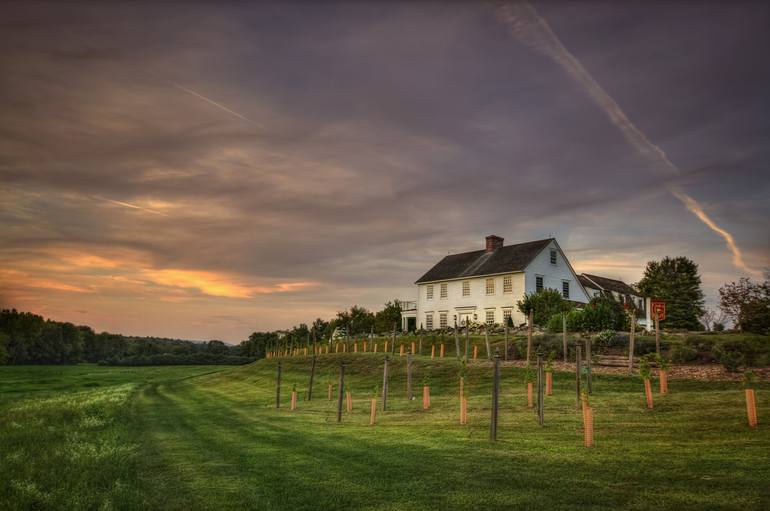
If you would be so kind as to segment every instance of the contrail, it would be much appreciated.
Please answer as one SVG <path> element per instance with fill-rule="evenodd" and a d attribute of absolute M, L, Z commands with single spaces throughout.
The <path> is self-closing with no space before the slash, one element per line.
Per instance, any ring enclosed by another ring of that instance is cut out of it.
<path fill-rule="evenodd" d="M 163 216 L 168 216 L 167 214 L 159 211 L 147 208 L 142 207 L 126 202 L 110 199 L 98 196 L 94 196 L 94 198 L 100 200 L 121 206 L 139 210 L 149 213 L 158 215 Z"/>
<path fill-rule="evenodd" d="M 262 125 L 240 114 L 213 100 L 202 95 L 195 91 L 181 85 L 175 82 L 169 82 L 175 87 L 204 101 L 236 117 L 242 120 L 260 128 L 264 128 Z"/>
<path fill-rule="evenodd" d="M 510 28 L 514 36 L 527 46 L 553 60 L 574 80 L 583 88 L 586 93 L 605 113 L 613 124 L 620 130 L 624 137 L 641 155 L 669 173 L 679 174 L 680 170 L 668 158 L 665 152 L 646 137 L 634 124 L 615 101 L 590 74 L 579 61 L 562 43 L 547 23 L 532 6 L 525 2 L 513 4 L 509 3 L 498 7 L 497 14 Z M 697 201 L 685 193 L 677 185 L 672 185 L 667 188 L 691 212 L 713 231 L 722 237 L 732 254 L 733 265 L 753 275 L 761 274 L 745 264 L 741 251 L 731 234 L 716 224 L 706 213 Z"/>

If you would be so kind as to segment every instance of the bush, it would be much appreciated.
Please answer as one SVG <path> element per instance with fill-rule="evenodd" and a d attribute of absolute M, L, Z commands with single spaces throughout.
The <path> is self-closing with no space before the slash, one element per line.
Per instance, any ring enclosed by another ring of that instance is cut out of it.
<path fill-rule="evenodd" d="M 724 331 L 725 327 L 723 323 L 714 323 L 712 328 L 714 332 L 720 332 Z"/>
<path fill-rule="evenodd" d="M 684 344 L 678 344 L 673 347 L 670 353 L 671 360 L 675 363 L 680 364 L 688 363 L 697 360 L 698 356 L 698 351 L 691 346 Z"/>
<path fill-rule="evenodd" d="M 724 347 L 720 346 L 716 353 L 717 360 L 724 365 L 725 369 L 730 372 L 737 372 L 740 367 L 745 364 L 745 357 L 742 352 L 725 350 Z"/>
<path fill-rule="evenodd" d="M 526 315 L 531 309 L 533 312 L 533 321 L 536 326 L 545 327 L 550 323 L 551 318 L 555 315 L 572 307 L 571 302 L 566 301 L 558 291 L 551 289 L 546 289 L 538 293 L 525 295 L 523 299 L 517 302 L 517 306 L 518 310 Z"/>
<path fill-rule="evenodd" d="M 604 347 L 612 347 L 615 343 L 617 336 L 616 332 L 613 330 L 602 330 L 597 336 L 597 346 Z"/>

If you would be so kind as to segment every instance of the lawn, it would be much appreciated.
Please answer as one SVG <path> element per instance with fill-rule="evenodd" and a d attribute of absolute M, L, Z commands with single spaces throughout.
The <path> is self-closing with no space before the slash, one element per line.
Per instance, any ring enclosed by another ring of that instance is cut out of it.
<path fill-rule="evenodd" d="M 501 409 L 498 443 L 489 442 L 491 368 L 485 362 L 470 366 L 466 390 L 469 394 L 469 426 L 458 425 L 457 361 L 417 359 L 413 375 L 418 399 L 406 401 L 405 359 L 397 357 L 391 364 L 389 412 L 377 414 L 377 426 L 369 426 L 369 398 L 382 382 L 382 355 L 350 354 L 319 357 L 313 401 L 299 400 L 298 411 L 288 411 L 292 384 L 305 396 L 310 362 L 303 358 L 283 359 L 282 407 L 275 411 L 275 359 L 246 366 L 117 368 L 90 366 L 56 367 L 0 367 L 0 499 L 3 509 L 567 509 L 770 509 L 770 384 L 756 387 L 760 426 L 755 431 L 747 428 L 742 387 L 738 383 L 671 380 L 669 396 L 655 396 L 655 409 L 646 410 L 641 382 L 636 378 L 594 374 L 595 448 L 584 449 L 572 373 L 556 373 L 553 394 L 545 399 L 545 427 L 540 427 L 532 410 L 527 409 L 522 369 L 502 368 Z M 340 361 L 347 361 L 346 379 L 353 393 L 354 411 L 336 424 L 336 403 L 325 398 L 327 381 L 337 382 Z M 431 385 L 431 410 L 422 411 L 419 389 L 425 379 Z"/>

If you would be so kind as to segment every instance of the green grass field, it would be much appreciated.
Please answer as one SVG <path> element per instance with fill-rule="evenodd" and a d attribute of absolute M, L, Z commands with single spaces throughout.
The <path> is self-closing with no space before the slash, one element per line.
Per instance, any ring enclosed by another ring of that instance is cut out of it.
<path fill-rule="evenodd" d="M 563 509 L 769 509 L 770 500 L 770 384 L 756 387 L 760 426 L 754 431 L 747 427 L 742 387 L 735 382 L 670 381 L 670 396 L 656 396 L 654 411 L 645 409 L 641 382 L 635 378 L 594 375 L 595 449 L 582 447 L 581 414 L 576 409 L 573 374 L 556 373 L 553 396 L 545 398 L 545 426 L 539 428 L 534 411 L 527 409 L 523 370 L 505 366 L 502 371 L 501 417 L 498 443 L 489 442 L 491 367 L 481 364 L 470 367 L 466 389 L 469 393 L 469 426 L 458 425 L 457 361 L 417 359 L 413 377 L 418 392 L 426 375 L 430 380 L 433 408 L 423 412 L 420 399 L 406 401 L 405 359 L 396 357 L 391 365 L 390 412 L 377 414 L 377 426 L 369 426 L 369 398 L 381 381 L 382 355 L 353 354 L 319 357 L 313 401 L 300 400 L 298 411 L 289 411 L 290 392 L 294 382 L 303 397 L 308 383 L 309 360 L 283 359 L 282 409 L 275 411 L 275 360 L 237 367 L 176 367 L 112 368 L 86 365 L 67 367 L 0 367 L 0 509 Z M 328 377 L 336 384 L 340 360 L 348 360 L 347 376 L 354 398 L 354 411 L 336 424 L 336 404 L 325 397 Z"/>

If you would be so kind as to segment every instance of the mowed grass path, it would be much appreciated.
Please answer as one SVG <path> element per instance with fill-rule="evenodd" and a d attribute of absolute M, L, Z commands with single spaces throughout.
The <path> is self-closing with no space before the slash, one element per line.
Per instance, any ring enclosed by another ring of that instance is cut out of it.
<path fill-rule="evenodd" d="M 553 396 L 546 397 L 546 425 L 539 428 L 534 411 L 527 409 L 523 370 L 503 367 L 499 441 L 489 442 L 491 367 L 485 364 L 471 365 L 466 389 L 469 394 L 469 426 L 458 425 L 457 361 L 419 359 L 414 363 L 415 401 L 406 401 L 405 358 L 396 357 L 391 366 L 389 412 L 378 414 L 376 427 L 369 426 L 369 398 L 381 382 L 382 354 L 319 356 L 313 402 L 303 401 L 309 374 L 309 359 L 283 359 L 282 409 L 275 411 L 275 359 L 237 368 L 136 368 L 131 384 L 113 375 L 118 369 L 95 368 L 94 380 L 103 379 L 116 390 L 131 385 L 126 397 L 115 404 L 114 417 L 93 431 L 126 451 L 111 458 L 116 468 L 107 474 L 85 472 L 74 482 L 50 464 L 34 462 L 39 468 L 6 478 L 0 486 L 11 504 L 36 503 L 29 495 L 30 483 L 49 498 L 38 508 L 213 509 L 564 509 L 770 509 L 770 386 L 762 384 L 757 393 L 760 427 L 752 432 L 747 426 L 741 385 L 729 382 L 707 383 L 672 380 L 668 397 L 656 397 L 654 411 L 645 410 L 641 381 L 634 378 L 594 375 L 595 449 L 582 447 L 581 415 L 576 408 L 573 374 L 556 373 Z M 339 362 L 348 361 L 347 375 L 354 397 L 354 411 L 336 424 L 336 402 L 326 400 L 326 381 L 331 377 L 336 391 Z M 77 441 L 89 441 L 90 437 L 79 432 L 83 421 L 56 415 L 56 425 Z M 3 393 L 2 412 L 18 424 L 18 406 L 35 398 L 10 399 Z M 4 417 L 0 430 L 3 440 L 10 430 L 19 446 L 35 429 L 13 427 Z M 421 382 L 430 379 L 432 409 L 421 411 Z M 301 395 L 298 410 L 289 412 L 290 391 L 295 382 Z M 80 498 L 64 502 L 53 481 Z M 2 468 L 19 466 L 9 464 L 4 444 Z M 28 460 L 22 452 L 16 461 Z"/>

